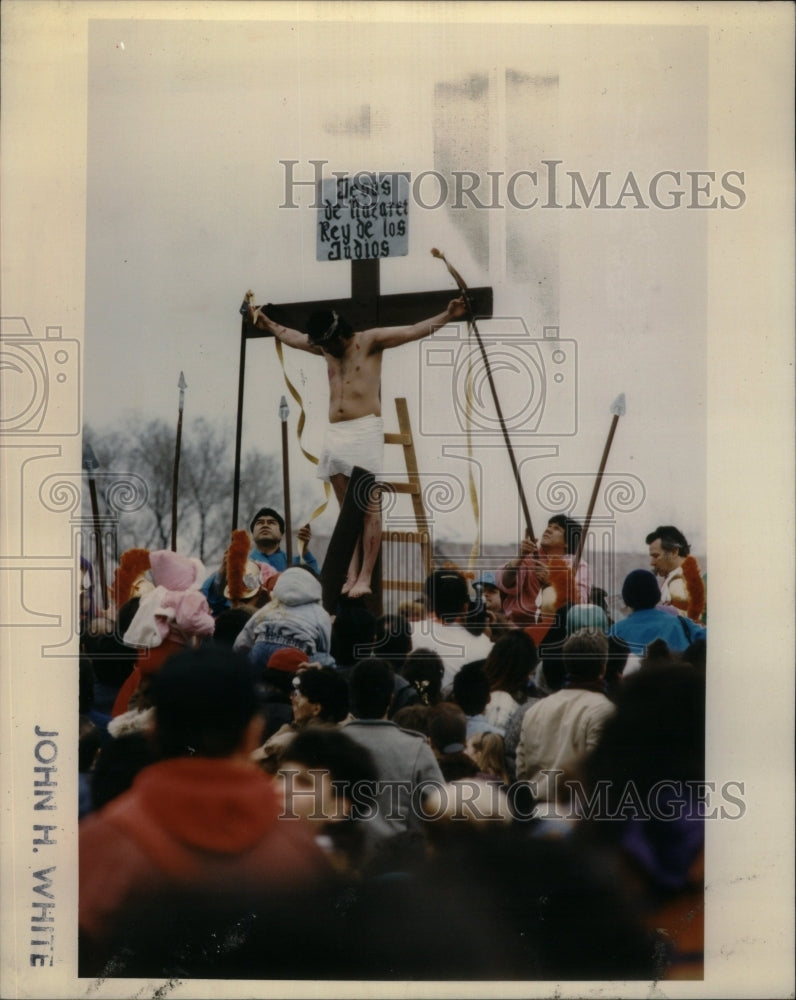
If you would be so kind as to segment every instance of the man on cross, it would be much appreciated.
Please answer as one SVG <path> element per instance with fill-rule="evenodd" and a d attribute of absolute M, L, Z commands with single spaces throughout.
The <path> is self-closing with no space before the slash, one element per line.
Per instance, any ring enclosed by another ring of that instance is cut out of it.
<path fill-rule="evenodd" d="M 577 567 L 573 565 L 583 529 L 579 522 L 563 514 L 551 516 L 538 544 L 526 536 L 521 542 L 519 555 L 507 563 L 495 576 L 495 583 L 503 593 L 503 610 L 509 619 L 517 625 L 526 626 L 535 624 L 541 616 L 552 615 L 565 604 L 588 603 L 591 587 L 590 571 L 587 563 L 581 558 Z"/>
<path fill-rule="evenodd" d="M 411 326 L 375 328 L 357 332 L 334 310 L 321 310 L 310 316 L 305 333 L 277 324 L 249 302 L 249 321 L 256 327 L 267 331 L 288 346 L 322 356 L 326 359 L 329 384 L 329 423 L 318 469 L 318 477 L 330 483 L 341 506 L 353 468 L 357 466 L 377 476 L 382 470 L 384 436 L 380 395 L 382 352 L 428 336 L 448 323 L 465 316 L 467 309 L 463 296 L 450 301 L 444 312 Z M 379 552 L 381 536 L 381 519 L 378 497 L 372 497 L 365 515 L 361 537 L 355 549 L 341 593 L 352 599 L 371 593 L 371 575 Z"/>

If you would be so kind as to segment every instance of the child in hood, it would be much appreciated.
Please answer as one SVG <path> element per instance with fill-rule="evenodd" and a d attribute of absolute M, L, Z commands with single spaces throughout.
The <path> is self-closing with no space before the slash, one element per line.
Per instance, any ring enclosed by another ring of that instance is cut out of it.
<path fill-rule="evenodd" d="M 154 588 L 141 597 L 138 609 L 123 637 L 125 644 L 140 648 L 136 667 L 119 693 L 112 712 L 114 717 L 125 713 L 130 706 L 130 699 L 139 688 L 143 679 L 157 672 L 170 655 L 195 646 L 199 637 L 212 636 L 215 624 L 206 599 L 199 589 L 207 574 L 200 560 L 183 556 L 169 550 L 157 550 L 149 553 L 150 570 Z"/>
<path fill-rule="evenodd" d="M 281 573 L 272 590 L 270 603 L 254 613 L 233 644 L 236 651 L 248 654 L 251 663 L 260 671 L 266 666 L 272 653 L 281 648 L 294 647 L 307 654 L 310 659 L 323 665 L 335 665 L 330 653 L 331 633 L 331 618 L 321 604 L 322 591 L 320 581 L 311 570 L 300 566 L 288 568 Z"/>

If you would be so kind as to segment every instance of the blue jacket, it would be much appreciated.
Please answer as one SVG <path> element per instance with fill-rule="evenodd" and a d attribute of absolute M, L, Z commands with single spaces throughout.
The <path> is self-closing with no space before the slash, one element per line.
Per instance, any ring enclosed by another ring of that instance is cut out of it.
<path fill-rule="evenodd" d="M 264 555 L 257 548 L 254 548 L 248 558 L 255 562 L 269 563 L 277 572 L 283 572 L 287 567 L 287 557 L 284 551 L 280 549 L 270 555 Z M 293 557 L 293 566 L 300 565 L 302 561 L 308 565 L 318 576 L 320 572 L 316 559 L 309 551 L 305 551 L 303 561 L 298 554 Z"/>
<path fill-rule="evenodd" d="M 634 611 L 625 619 L 614 624 L 608 634 L 622 639 L 628 644 L 634 654 L 643 655 L 648 645 L 656 639 L 663 639 L 672 651 L 683 652 L 694 640 L 706 638 L 706 629 L 682 615 L 674 615 L 658 608 Z"/>

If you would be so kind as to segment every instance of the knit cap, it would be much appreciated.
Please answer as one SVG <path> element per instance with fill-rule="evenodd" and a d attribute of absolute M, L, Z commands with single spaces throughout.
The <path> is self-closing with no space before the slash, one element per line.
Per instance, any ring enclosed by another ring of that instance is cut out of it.
<path fill-rule="evenodd" d="M 151 552 L 149 557 L 152 578 L 156 586 L 161 586 L 171 591 L 179 592 L 199 588 L 208 574 L 200 560 L 184 556 L 169 550 L 157 550 Z"/>
<path fill-rule="evenodd" d="M 626 606 L 636 610 L 652 609 L 660 600 L 660 591 L 654 574 L 647 570 L 638 569 L 631 571 L 625 579 L 622 589 L 622 598 Z"/>
<path fill-rule="evenodd" d="M 566 630 L 569 635 L 581 629 L 588 629 L 594 631 L 607 631 L 608 625 L 607 617 L 603 609 L 596 605 L 590 604 L 577 604 L 571 606 L 567 614 L 566 623 Z"/>

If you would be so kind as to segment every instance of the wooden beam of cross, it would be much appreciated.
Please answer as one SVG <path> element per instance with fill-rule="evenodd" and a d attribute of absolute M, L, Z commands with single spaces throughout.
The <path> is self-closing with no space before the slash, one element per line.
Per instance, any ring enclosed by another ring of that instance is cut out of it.
<path fill-rule="evenodd" d="M 351 294 L 349 298 L 331 299 L 275 305 L 269 308 L 269 315 L 280 324 L 300 330 L 305 330 L 308 318 L 316 311 L 333 309 L 345 317 L 356 331 L 381 326 L 397 326 L 410 325 L 443 311 L 450 300 L 459 294 L 458 289 L 451 288 L 439 291 L 380 295 L 380 260 L 351 261 Z M 238 527 L 243 406 L 245 380 L 246 346 L 248 340 L 270 336 L 267 332 L 251 325 L 244 315 L 241 325 L 241 333 L 233 495 L 232 531 Z M 493 315 L 493 292 L 491 287 L 477 287 L 469 290 L 476 317 L 487 319 Z"/>

